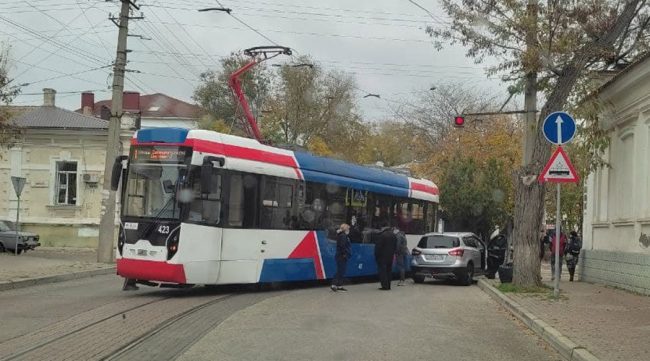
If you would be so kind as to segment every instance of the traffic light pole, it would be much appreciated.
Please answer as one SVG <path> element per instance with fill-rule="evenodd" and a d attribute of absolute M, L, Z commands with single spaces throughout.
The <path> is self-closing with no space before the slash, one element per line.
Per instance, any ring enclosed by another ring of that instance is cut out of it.
<path fill-rule="evenodd" d="M 129 11 L 132 4 L 131 0 L 121 0 L 121 9 L 119 19 L 119 25 L 118 40 L 114 70 L 112 90 L 112 97 L 111 116 L 109 122 L 107 145 L 106 151 L 101 209 L 100 213 L 99 238 L 97 253 L 97 260 L 101 263 L 109 263 L 113 261 L 113 249 L 115 229 L 115 211 L 116 199 L 115 192 L 111 188 L 111 176 L 113 163 L 120 152 L 120 124 L 123 111 L 123 100 L 124 78 L 126 63 L 126 51 L 128 32 Z"/>

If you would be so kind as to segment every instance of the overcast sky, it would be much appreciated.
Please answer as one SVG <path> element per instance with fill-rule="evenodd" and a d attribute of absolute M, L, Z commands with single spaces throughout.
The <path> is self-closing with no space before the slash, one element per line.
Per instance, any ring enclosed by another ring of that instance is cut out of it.
<path fill-rule="evenodd" d="M 359 104 L 366 120 L 390 119 L 392 111 L 405 100 L 438 84 L 457 82 L 507 96 L 505 88 L 497 79 L 487 79 L 482 66 L 465 57 L 463 47 L 450 47 L 438 52 L 424 30 L 426 26 L 444 27 L 447 19 L 440 9 L 438 0 L 415 0 L 433 14 L 433 18 L 407 0 L 323 0 L 319 1 L 277 0 L 220 0 L 223 5 L 233 10 L 232 14 L 278 44 L 290 47 L 299 55 L 309 54 L 326 69 L 337 69 L 353 73 L 357 80 Z M 0 36 L 11 48 L 10 76 L 15 78 L 14 84 L 27 84 L 14 104 L 41 105 L 43 87 L 57 89 L 57 106 L 69 109 L 79 109 L 81 91 L 90 90 L 95 92 L 97 101 L 110 98 L 111 64 L 115 58 L 117 28 L 107 17 L 119 14 L 119 3 L 100 0 L 0 0 Z M 189 102 L 200 73 L 215 66 L 220 58 L 231 52 L 254 46 L 271 45 L 269 41 L 232 17 L 222 12 L 196 12 L 200 8 L 219 6 L 215 0 L 137 0 L 145 19 L 131 21 L 129 33 L 153 39 L 143 40 L 133 36 L 128 39 L 128 69 L 141 72 L 127 72 L 126 89 L 148 94 L 160 92 Z M 364 91 L 380 94 L 381 98 L 364 98 Z M 278 58 L 273 63 L 291 62 L 289 57 Z"/>

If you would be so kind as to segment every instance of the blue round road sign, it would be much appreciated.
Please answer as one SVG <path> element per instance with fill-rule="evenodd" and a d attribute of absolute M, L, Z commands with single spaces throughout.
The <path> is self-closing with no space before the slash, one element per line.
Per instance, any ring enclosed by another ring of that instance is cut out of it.
<path fill-rule="evenodd" d="M 553 112 L 544 120 L 543 127 L 543 132 L 547 140 L 551 143 L 559 145 L 567 143 L 571 141 L 575 135 L 576 129 L 576 125 L 574 119 L 568 114 L 564 112 Z"/>

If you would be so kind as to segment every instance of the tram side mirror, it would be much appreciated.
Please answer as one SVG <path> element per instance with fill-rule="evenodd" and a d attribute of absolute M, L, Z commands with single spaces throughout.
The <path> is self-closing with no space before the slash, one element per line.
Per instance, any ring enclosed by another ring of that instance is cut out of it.
<path fill-rule="evenodd" d="M 175 188 L 173 182 L 170 180 L 164 180 L 163 182 L 163 186 L 166 193 L 173 193 Z"/>
<path fill-rule="evenodd" d="M 123 171 L 123 166 L 122 162 L 128 158 L 127 156 L 123 155 L 116 157 L 115 161 L 112 168 L 111 179 L 111 190 L 115 191 L 118 189 L 120 181 L 122 177 Z"/>

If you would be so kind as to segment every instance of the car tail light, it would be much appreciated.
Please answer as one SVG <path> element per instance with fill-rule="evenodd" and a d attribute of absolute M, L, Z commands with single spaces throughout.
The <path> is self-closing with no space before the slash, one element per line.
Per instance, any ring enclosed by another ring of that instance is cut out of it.
<path fill-rule="evenodd" d="M 447 253 L 452 256 L 462 257 L 464 253 L 464 249 L 460 248 L 454 248 L 456 249 L 452 249 Z"/>
<path fill-rule="evenodd" d="M 422 254 L 422 252 L 421 251 L 417 249 L 413 249 L 412 252 L 412 256 L 417 256 Z"/>

